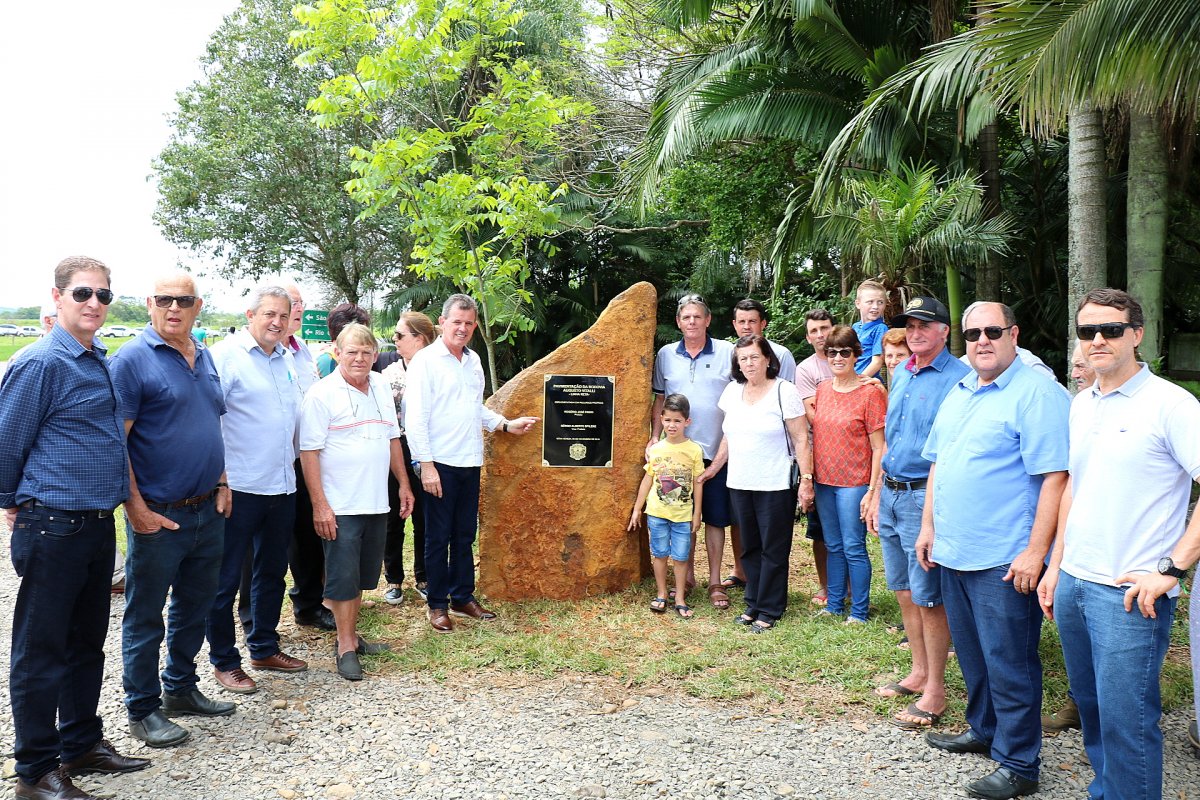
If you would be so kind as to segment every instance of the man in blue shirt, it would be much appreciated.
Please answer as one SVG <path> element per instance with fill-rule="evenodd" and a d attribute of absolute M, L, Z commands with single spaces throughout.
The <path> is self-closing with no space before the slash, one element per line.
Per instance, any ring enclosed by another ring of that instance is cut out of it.
<path fill-rule="evenodd" d="M 892 323 L 904 327 L 911 358 L 895 372 L 889 399 L 886 426 L 886 451 L 883 459 L 884 485 L 866 519 L 869 530 L 878 531 L 888 588 L 895 592 L 910 647 L 912 665 L 909 674 L 898 682 L 878 687 L 874 692 L 880 697 L 919 697 L 894 716 L 895 724 L 904 729 L 919 730 L 936 724 L 946 709 L 945 673 L 949 644 L 949 629 L 942 600 L 940 573 L 936 567 L 927 572 L 916 560 L 916 543 L 920 530 L 931 464 L 921 454 L 939 408 L 948 391 L 971 370 L 947 350 L 950 316 L 944 304 L 929 296 L 912 299 Z"/>
<path fill-rule="evenodd" d="M 285 672 L 305 671 L 308 664 L 281 651 L 277 630 L 285 587 L 288 547 L 294 525 L 296 486 L 294 462 L 297 455 L 295 439 L 301 395 L 295 360 L 284 345 L 292 309 L 291 297 L 282 287 L 266 286 L 252 293 L 246 328 L 226 338 L 209 350 L 218 370 L 226 412 L 221 421 L 228 480 L 232 493 L 232 511 L 225 527 L 225 539 L 218 589 L 208 617 L 207 632 L 215 678 L 226 689 L 239 694 L 256 692 L 257 684 L 243 671 L 234 629 L 233 608 L 248 547 L 252 547 L 251 615 L 253 623 L 246 640 L 253 668 Z"/>
<path fill-rule="evenodd" d="M 115 544 L 113 511 L 129 493 L 123 426 L 103 347 L 95 338 L 113 298 L 108 267 L 93 258 L 70 257 L 57 264 L 52 295 L 58 309 L 58 324 L 5 373 L 0 390 L 0 503 L 11 531 L 11 559 L 21 582 L 13 612 L 10 669 L 10 696 L 15 730 L 16 798 L 95 800 L 72 784 L 71 776 L 92 772 L 119 773 L 144 769 L 150 761 L 120 756 L 105 739 L 97 707 L 102 680 Z"/>
<path fill-rule="evenodd" d="M 916 553 L 923 567 L 941 566 L 942 593 L 950 628 L 966 686 L 968 731 L 955 735 L 927 733 L 929 745 L 954 753 L 973 752 L 988 754 L 999 765 L 994 772 L 966 786 L 972 796 L 1002 800 L 1037 792 L 1040 765 L 1042 672 L 1038 649 L 1042 617 L 1036 591 L 1055 532 L 1060 499 L 1068 477 L 1068 397 L 1059 385 L 1025 365 L 1017 356 L 1018 327 L 1008 306 L 988 302 L 975 308 L 966 319 L 963 333 L 973 373 L 960 380 L 943 401 L 922 455 L 933 464 Z"/>
<path fill-rule="evenodd" d="M 219 421 L 225 409 L 215 364 L 203 344 L 189 333 L 203 305 L 191 276 L 182 274 L 159 280 L 147 302 L 151 323 L 112 359 L 112 372 L 125 422 L 131 471 L 130 494 L 125 504 L 128 551 L 122 649 L 125 697 L 132 735 L 153 747 L 173 746 L 187 740 L 190 732 L 167 719 L 167 715 L 221 716 L 235 713 L 235 704 L 209 700 L 197 688 L 195 657 L 204 641 L 206 618 L 216 592 L 231 494 L 224 475 L 224 448 Z M 171 599 L 166 662 L 161 685 L 158 678 L 159 651 L 164 635 L 162 610 L 169 591 Z"/>

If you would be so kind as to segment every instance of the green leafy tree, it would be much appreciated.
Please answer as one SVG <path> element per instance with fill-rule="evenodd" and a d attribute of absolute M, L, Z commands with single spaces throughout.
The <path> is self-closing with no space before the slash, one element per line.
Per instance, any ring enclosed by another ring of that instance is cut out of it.
<path fill-rule="evenodd" d="M 171 140 L 153 164 L 160 195 L 155 219 L 170 240 L 222 261 L 224 275 L 256 277 L 294 269 L 326 286 L 330 298 L 357 302 L 365 293 L 403 278 L 411 242 L 398 210 L 389 210 L 360 219 L 358 206 L 342 188 L 352 177 L 350 147 L 371 142 L 364 127 L 352 120 L 332 130 L 313 127 L 305 104 L 324 74 L 313 68 L 296 66 L 287 38 L 294 25 L 291 0 L 244 0 L 211 37 L 202 64 L 206 76 L 178 94 Z"/>
<path fill-rule="evenodd" d="M 588 106 L 550 91 L 539 69 L 518 54 L 517 27 L 523 13 L 509 0 L 399 0 L 389 8 L 369 9 L 363 0 L 329 0 L 295 9 L 303 29 L 293 34 L 293 45 L 303 50 L 299 63 L 330 68 L 337 74 L 324 82 L 309 107 L 324 130 L 360 123 L 372 132 L 372 143 L 350 148 L 354 177 L 345 184 L 350 196 L 364 205 L 360 220 L 395 208 L 409 220 L 413 267 L 424 278 L 443 277 L 472 294 L 481 305 L 480 333 L 486 344 L 491 385 L 497 386 L 495 344 L 534 326 L 526 312 L 529 248 L 551 248 L 546 238 L 557 231 L 561 212 L 556 202 L 568 189 L 550 178 L 561 157 L 559 137 L 564 128 L 587 114 Z M 388 114 L 387 105 L 407 97 L 423 101 L 408 114 Z"/>

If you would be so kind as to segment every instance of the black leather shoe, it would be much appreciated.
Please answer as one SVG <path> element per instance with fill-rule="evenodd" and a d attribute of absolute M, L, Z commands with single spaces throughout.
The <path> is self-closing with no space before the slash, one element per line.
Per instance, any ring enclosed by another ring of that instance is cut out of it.
<path fill-rule="evenodd" d="M 150 747 L 159 748 L 171 747 L 182 743 L 190 737 L 190 732 L 186 729 L 169 720 L 161 710 L 156 710 L 142 720 L 129 722 L 131 735 L 142 741 Z"/>
<path fill-rule="evenodd" d="M 295 623 L 302 626 L 313 627 L 325 631 L 335 631 L 336 627 L 333 616 L 331 611 L 322 605 L 315 610 L 295 614 Z"/>
<path fill-rule="evenodd" d="M 969 795 L 987 800 L 1006 800 L 1031 794 L 1036 793 L 1039 787 L 1039 782 L 1021 777 L 1005 767 L 998 767 L 995 771 L 987 776 L 967 785 L 966 789 Z"/>
<path fill-rule="evenodd" d="M 934 732 L 927 733 L 925 738 L 928 745 L 944 751 L 954 753 L 976 753 L 990 755 L 991 743 L 983 740 L 975 735 L 970 728 L 960 734 L 946 734 Z"/>
<path fill-rule="evenodd" d="M 29 800 L 100 800 L 96 796 L 86 793 L 75 786 L 64 768 L 61 767 L 48 773 L 33 784 L 29 784 L 19 777 L 15 784 L 14 797 Z"/>
<path fill-rule="evenodd" d="M 138 771 L 147 768 L 151 763 L 149 759 L 125 757 L 118 753 L 109 741 L 102 739 L 90 750 L 77 758 L 62 763 L 62 767 L 68 775 L 74 776 L 93 773 L 106 774 L 118 774 Z"/>
<path fill-rule="evenodd" d="M 207 698 L 196 687 L 180 695 L 164 694 L 162 698 L 162 712 L 167 716 L 193 715 L 209 717 L 230 715 L 236 712 L 236 704 L 224 701 L 217 701 Z"/>
<path fill-rule="evenodd" d="M 360 681 L 363 677 L 361 666 L 358 658 L 358 654 L 354 651 L 349 651 L 336 657 L 336 664 L 339 675 L 345 679 L 352 681 Z"/>

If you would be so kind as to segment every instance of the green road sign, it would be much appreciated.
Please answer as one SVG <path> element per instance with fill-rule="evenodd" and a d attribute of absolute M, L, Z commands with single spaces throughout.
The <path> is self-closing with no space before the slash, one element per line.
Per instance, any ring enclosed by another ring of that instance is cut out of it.
<path fill-rule="evenodd" d="M 301 338 L 307 341 L 330 341 L 328 326 L 328 311 L 320 310 L 304 310 L 302 318 L 302 323 L 300 331 Z"/>

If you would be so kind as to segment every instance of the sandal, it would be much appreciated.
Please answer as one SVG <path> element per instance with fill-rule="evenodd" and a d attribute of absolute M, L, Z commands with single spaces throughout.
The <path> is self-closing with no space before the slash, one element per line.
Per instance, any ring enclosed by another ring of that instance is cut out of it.
<path fill-rule="evenodd" d="M 722 587 L 722 583 L 714 586 L 709 586 L 708 591 L 711 603 L 717 610 L 724 610 L 729 608 L 730 604 L 730 599 L 728 595 Z"/>
<path fill-rule="evenodd" d="M 758 634 L 764 633 L 771 630 L 775 627 L 775 623 L 759 619 L 755 621 L 749 626 L 751 633 Z"/>
<path fill-rule="evenodd" d="M 754 622 L 755 618 L 747 614 L 741 614 L 733 620 L 735 624 L 743 626 L 749 626 Z"/>
<path fill-rule="evenodd" d="M 693 611 L 689 606 L 676 604 L 674 608 L 679 617 L 686 619 L 693 617 Z"/>
<path fill-rule="evenodd" d="M 919 693 L 898 683 L 890 683 L 875 688 L 872 693 L 878 697 L 888 699 L 914 695 Z"/>
<path fill-rule="evenodd" d="M 721 581 L 719 585 L 722 589 L 741 588 L 745 589 L 746 585 L 745 580 L 735 575 L 730 575 Z"/>
<path fill-rule="evenodd" d="M 811 603 L 814 605 L 823 606 L 827 604 L 828 600 L 827 592 L 823 591 L 820 591 L 811 598 Z"/>
<path fill-rule="evenodd" d="M 666 609 L 667 601 L 665 598 L 660 597 L 656 597 L 649 603 L 649 607 L 652 612 L 659 613 L 664 613 Z"/>
<path fill-rule="evenodd" d="M 892 718 L 893 724 L 903 730 L 915 731 L 928 730 L 940 722 L 942 714 L 926 711 L 918 707 L 914 701 L 903 711 Z M 916 718 L 921 721 L 913 721 L 900 718 L 899 714 L 904 714 Z"/>

